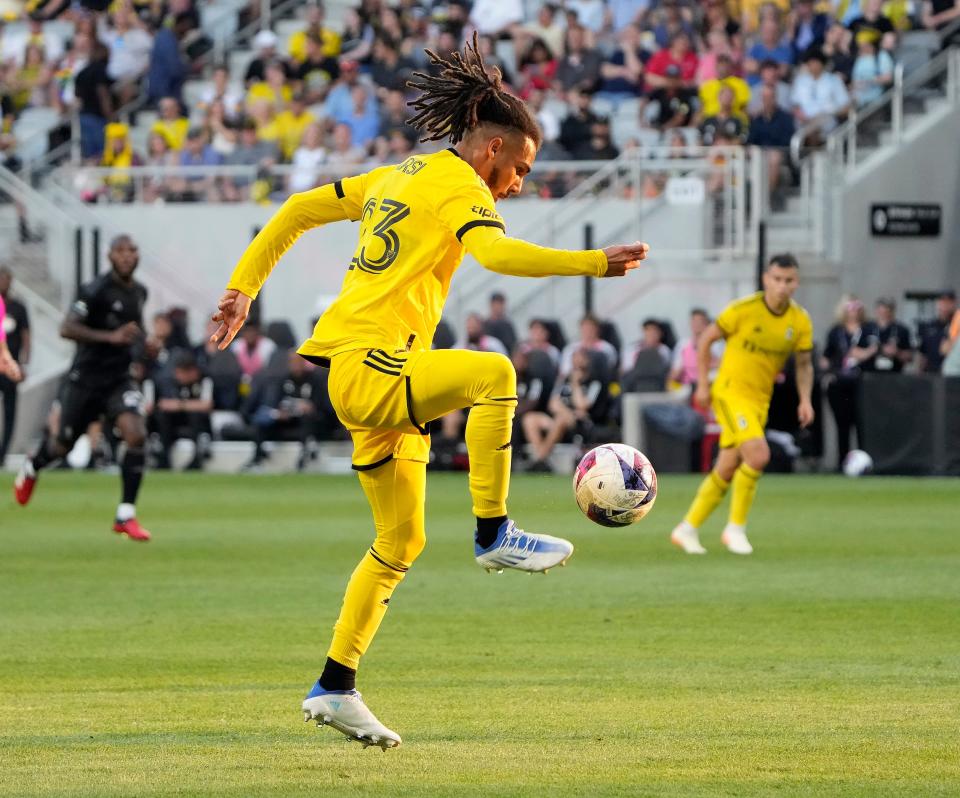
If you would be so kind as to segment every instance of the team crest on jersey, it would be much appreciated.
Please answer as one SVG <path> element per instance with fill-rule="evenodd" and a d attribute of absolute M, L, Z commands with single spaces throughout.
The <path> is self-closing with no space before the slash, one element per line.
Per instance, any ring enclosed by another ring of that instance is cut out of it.
<path fill-rule="evenodd" d="M 794 329 L 792 326 L 788 326 L 785 332 L 785 336 L 787 340 L 792 340 L 794 336 Z"/>

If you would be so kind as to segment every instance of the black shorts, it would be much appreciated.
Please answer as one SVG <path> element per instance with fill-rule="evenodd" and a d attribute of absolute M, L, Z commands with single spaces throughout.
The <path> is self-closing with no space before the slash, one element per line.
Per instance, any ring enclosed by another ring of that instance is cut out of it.
<path fill-rule="evenodd" d="M 72 371 L 64 381 L 60 389 L 59 400 L 61 409 L 59 438 L 63 441 L 74 441 L 85 432 L 89 424 L 103 417 L 110 423 L 123 413 L 133 413 L 141 417 L 145 416 L 143 394 L 135 381 L 126 375 L 116 381 L 110 382 L 92 381 Z"/>

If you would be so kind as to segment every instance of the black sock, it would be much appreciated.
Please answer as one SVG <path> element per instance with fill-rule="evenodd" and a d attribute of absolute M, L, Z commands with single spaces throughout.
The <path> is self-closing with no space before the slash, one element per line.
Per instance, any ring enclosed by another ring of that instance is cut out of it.
<path fill-rule="evenodd" d="M 477 518 L 477 525 L 476 542 L 480 547 L 485 549 L 492 545 L 496 538 L 500 527 L 507 519 L 507 515 L 493 518 Z"/>
<path fill-rule="evenodd" d="M 60 459 L 51 455 L 51 451 L 53 443 L 50 438 L 50 434 L 46 432 L 38 450 L 31 460 L 31 463 L 35 471 L 39 471 L 48 465 L 56 459 Z"/>
<path fill-rule="evenodd" d="M 135 504 L 144 471 L 145 453 L 143 449 L 132 449 L 128 448 L 125 453 L 121 464 L 122 494 L 122 502 L 128 504 Z"/>
<path fill-rule="evenodd" d="M 345 691 L 355 689 L 356 681 L 356 670 L 348 667 L 328 657 L 325 664 L 324 669 L 319 679 L 321 687 L 325 690 L 332 691 Z"/>

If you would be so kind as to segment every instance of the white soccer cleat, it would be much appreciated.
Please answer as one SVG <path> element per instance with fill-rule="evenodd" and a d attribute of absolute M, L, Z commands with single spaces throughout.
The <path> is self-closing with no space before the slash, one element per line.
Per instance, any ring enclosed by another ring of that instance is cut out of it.
<path fill-rule="evenodd" d="M 672 543 L 682 549 L 685 553 L 702 555 L 707 553 L 707 551 L 700 542 L 697 528 L 683 520 L 673 531 L 670 538 Z"/>
<path fill-rule="evenodd" d="M 488 571 L 502 572 L 503 568 L 512 568 L 530 573 L 539 572 L 546 573 L 552 566 L 564 566 L 574 551 L 574 545 L 565 539 L 544 535 L 527 533 L 517 527 L 513 521 L 508 519 L 500 527 L 495 540 L 486 550 L 475 543 L 475 555 L 477 563 Z"/>
<path fill-rule="evenodd" d="M 732 553 L 740 555 L 749 555 L 753 553 L 753 548 L 748 539 L 745 532 L 745 527 L 728 522 L 721 536 L 721 541 L 727 548 Z"/>
<path fill-rule="evenodd" d="M 302 704 L 305 722 L 316 721 L 318 726 L 329 725 L 349 738 L 362 744 L 364 748 L 374 745 L 378 746 L 383 750 L 399 746 L 402 741 L 399 735 L 386 727 L 378 720 L 365 704 L 360 693 L 355 690 L 347 691 L 325 691 L 320 687 L 319 680 Z"/>

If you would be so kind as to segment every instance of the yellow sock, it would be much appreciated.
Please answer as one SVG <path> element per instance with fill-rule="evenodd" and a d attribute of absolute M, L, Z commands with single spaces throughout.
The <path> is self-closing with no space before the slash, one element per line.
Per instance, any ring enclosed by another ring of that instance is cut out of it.
<path fill-rule="evenodd" d="M 684 520 L 698 529 L 707 519 L 723 499 L 729 487 L 729 483 L 720 478 L 716 471 L 712 470 L 701 484 Z"/>
<path fill-rule="evenodd" d="M 729 522 L 741 526 L 745 526 L 749 512 L 756 494 L 758 481 L 762 473 L 742 463 L 735 472 L 732 482 L 733 489 L 732 493 Z"/>
<path fill-rule="evenodd" d="M 471 409 L 465 433 L 465 437 L 470 463 L 469 480 L 474 515 L 481 518 L 499 517 L 507 514 L 506 502 L 509 489 L 511 466 L 511 449 L 510 445 L 516 398 L 510 398 L 504 401 L 492 399 L 480 399 Z"/>
<path fill-rule="evenodd" d="M 425 545 L 424 508 L 426 475 L 425 464 L 404 460 L 393 460 L 378 468 L 358 473 L 362 487 L 372 508 L 377 536 L 374 543 L 355 569 L 349 581 L 328 654 L 331 659 L 355 669 L 372 641 L 384 617 L 394 590 Z"/>

